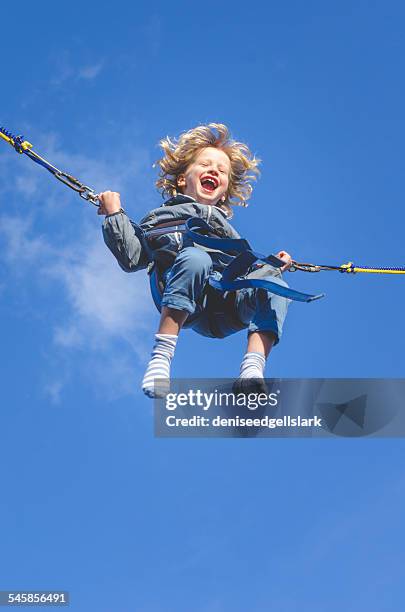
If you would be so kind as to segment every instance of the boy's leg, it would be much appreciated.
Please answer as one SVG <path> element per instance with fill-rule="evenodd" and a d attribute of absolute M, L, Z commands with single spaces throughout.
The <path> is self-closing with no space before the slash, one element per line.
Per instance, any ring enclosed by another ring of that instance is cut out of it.
<path fill-rule="evenodd" d="M 267 392 L 267 388 L 264 381 L 264 372 L 267 358 L 277 338 L 273 332 L 256 331 L 249 334 L 246 352 L 241 363 L 239 376 L 234 386 L 234 392 L 254 393 Z"/>
<path fill-rule="evenodd" d="M 187 311 L 177 310 L 164 306 L 162 308 L 160 322 L 158 330 L 158 334 L 169 334 L 178 336 L 179 333 L 189 314 Z"/>
<path fill-rule="evenodd" d="M 177 340 L 177 335 L 156 333 L 155 338 L 155 343 L 152 351 L 150 360 L 143 378 L 142 385 L 142 389 L 145 394 L 151 398 L 156 397 L 164 396 L 166 389 L 168 391 L 170 375 L 170 365 L 175 351 Z M 159 388 L 155 388 L 155 379 L 161 380 Z"/>
<path fill-rule="evenodd" d="M 151 397 L 155 397 L 155 379 L 159 379 L 170 380 L 170 365 L 175 351 L 178 335 L 181 328 L 188 316 L 187 312 L 171 309 L 163 306 L 158 331 L 155 337 L 155 343 L 147 369 L 142 382 L 142 388 L 145 394 Z M 161 383 L 163 393 L 168 385 Z"/>
<path fill-rule="evenodd" d="M 212 268 L 212 262 L 211 258 L 207 252 L 197 247 L 185 247 L 177 256 L 175 261 L 166 278 L 166 284 L 162 301 L 162 308 L 166 307 L 170 309 L 177 310 L 185 312 L 187 316 L 195 312 L 197 303 L 201 296 Z"/>
<path fill-rule="evenodd" d="M 272 331 L 255 331 L 248 334 L 247 352 L 254 352 L 262 354 L 267 358 L 274 344 L 277 339 L 277 335 Z"/>
<path fill-rule="evenodd" d="M 162 301 L 162 312 L 158 332 L 155 337 L 155 345 L 152 352 L 152 356 L 144 376 L 142 384 L 143 391 L 150 397 L 155 397 L 154 379 L 165 379 L 168 385 L 163 385 L 162 394 L 169 389 L 170 373 L 170 367 L 177 341 L 177 337 L 184 323 L 189 315 L 194 313 L 197 303 L 201 296 L 212 267 L 211 257 L 204 251 L 195 247 L 187 247 L 179 253 L 167 277 L 165 290 Z"/>
<path fill-rule="evenodd" d="M 249 325 L 248 342 L 246 352 L 241 364 L 240 374 L 237 385 L 242 390 L 258 391 L 263 390 L 263 379 L 266 360 L 273 346 L 279 341 L 290 300 L 275 295 L 263 289 L 248 289 L 241 291 L 237 297 L 236 304 L 238 315 L 242 320 Z M 282 284 L 287 285 L 281 278 L 276 280 Z"/>

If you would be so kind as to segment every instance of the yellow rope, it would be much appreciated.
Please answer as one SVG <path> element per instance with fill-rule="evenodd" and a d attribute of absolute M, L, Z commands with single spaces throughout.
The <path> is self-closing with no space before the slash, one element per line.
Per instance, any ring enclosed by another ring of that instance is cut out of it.
<path fill-rule="evenodd" d="M 405 274 L 405 270 L 400 270 L 378 269 L 374 269 L 362 268 L 354 267 L 351 271 L 355 273 L 360 272 L 366 273 L 387 274 Z"/>
<path fill-rule="evenodd" d="M 32 148 L 32 144 L 27 141 L 23 141 L 20 146 L 21 146 L 22 151 L 18 151 L 21 153 L 24 151 Z M 14 147 L 15 143 L 13 139 L 0 132 L 0 137 L 2 138 L 12 146 Z"/>
<path fill-rule="evenodd" d="M 405 274 L 405 268 L 399 268 L 398 269 L 392 268 L 373 268 L 357 267 L 351 262 L 341 265 L 340 268 L 344 271 L 348 273 L 363 273 L 386 274 Z"/>

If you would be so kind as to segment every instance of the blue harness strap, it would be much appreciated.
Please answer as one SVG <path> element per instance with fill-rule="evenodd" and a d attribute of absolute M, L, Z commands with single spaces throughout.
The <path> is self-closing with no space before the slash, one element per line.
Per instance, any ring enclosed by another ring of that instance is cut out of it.
<path fill-rule="evenodd" d="M 214 237 L 212 236 L 213 230 L 207 222 L 198 217 L 192 217 L 185 222 L 185 232 L 195 243 L 210 249 L 221 251 L 231 255 L 235 255 L 246 251 L 251 250 L 251 248 L 247 240 L 243 239 L 222 238 Z M 204 231 L 211 235 L 202 234 L 198 231 Z"/>
<path fill-rule="evenodd" d="M 212 287 L 222 292 L 233 291 L 244 288 L 262 288 L 287 299 L 304 302 L 309 302 L 322 298 L 324 294 L 315 295 L 303 293 L 277 283 L 263 279 L 245 278 L 255 263 L 262 262 L 279 268 L 285 265 L 283 261 L 273 255 L 266 256 L 252 250 L 247 240 L 243 239 L 217 238 L 207 234 L 212 234 L 212 228 L 202 219 L 194 217 L 186 221 L 184 233 L 192 239 L 194 243 L 203 247 L 224 252 L 236 257 L 226 266 L 219 281 L 212 277 L 208 280 Z M 207 233 L 201 234 L 201 230 Z"/>
<path fill-rule="evenodd" d="M 150 279 L 150 287 L 152 298 L 156 307 L 159 312 L 161 312 L 161 305 L 163 294 L 163 290 L 160 285 L 160 281 L 159 276 L 156 265 L 154 265 L 149 275 Z"/>
<path fill-rule="evenodd" d="M 267 280 L 254 278 L 246 278 L 254 264 L 261 262 L 280 269 L 285 263 L 274 255 L 266 256 L 252 250 L 247 240 L 243 239 L 221 238 L 212 236 L 213 229 L 203 220 L 195 216 L 187 220 L 185 224 L 185 234 L 196 244 L 208 249 L 222 252 L 234 257 L 230 263 L 224 268 L 220 281 L 213 277 L 209 277 L 209 284 L 215 289 L 223 293 L 246 288 L 261 288 L 287 299 L 303 302 L 310 302 L 321 298 L 325 294 L 313 295 L 297 291 L 278 283 Z M 162 293 L 163 285 L 156 264 L 150 273 L 150 283 L 152 296 L 157 309 L 161 310 Z"/>

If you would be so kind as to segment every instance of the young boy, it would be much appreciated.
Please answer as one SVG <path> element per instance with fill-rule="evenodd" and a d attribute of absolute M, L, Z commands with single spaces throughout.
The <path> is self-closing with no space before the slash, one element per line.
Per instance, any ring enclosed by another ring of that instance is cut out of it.
<path fill-rule="evenodd" d="M 219 237 L 240 238 L 228 221 L 232 216 L 231 205 L 244 205 L 252 193 L 251 181 L 257 177 L 259 160 L 253 156 L 247 146 L 232 139 L 225 125 L 212 123 L 199 126 L 184 133 L 177 139 L 165 138 L 160 143 L 164 155 L 158 162 L 160 173 L 156 185 L 162 194 L 171 197 L 163 205 L 147 214 L 138 225 L 130 221 L 121 206 L 119 193 L 107 191 L 99 194 L 100 207 L 98 213 L 106 216 L 103 226 L 104 240 L 123 270 L 130 272 L 153 266 L 161 294 L 161 316 L 151 357 L 142 382 L 143 391 L 150 397 L 155 397 L 154 379 L 170 379 L 170 367 L 180 330 L 188 326 L 204 336 L 224 337 L 242 329 L 248 329 L 247 349 L 241 364 L 238 382 L 241 390 L 249 388 L 249 384 L 263 380 L 265 361 L 272 347 L 279 341 L 289 301 L 264 289 L 248 288 L 223 294 L 208 285 L 209 275 L 221 273 L 230 257 L 218 251 L 198 247 L 183 233 L 185 220 L 198 217 L 209 223 L 212 233 Z M 286 285 L 280 277 L 280 270 L 267 266 L 273 282 Z M 276 255 L 285 262 L 281 272 L 291 267 L 291 257 L 284 250 Z"/>

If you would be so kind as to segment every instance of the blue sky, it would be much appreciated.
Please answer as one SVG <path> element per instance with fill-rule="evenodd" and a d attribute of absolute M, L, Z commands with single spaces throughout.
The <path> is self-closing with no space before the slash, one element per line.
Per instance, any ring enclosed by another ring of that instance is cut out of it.
<path fill-rule="evenodd" d="M 3 494 L 0 501 L 0 589 L 70 589 L 73 610 L 81 612 L 236 612 L 248 610 L 285 612 L 390 611 L 402 610 L 404 479 L 403 440 L 212 440 L 154 439 L 151 403 L 138 392 L 157 320 L 144 274 L 124 275 L 103 243 L 100 220 L 93 209 L 26 158 L 18 156 L 5 144 L 0 147 L 1 355 L 0 465 Z M 162 201 L 154 188 L 153 162 L 159 155 L 158 140 L 204 122 L 222 121 L 263 160 L 262 173 L 248 210 L 236 210 L 234 226 L 263 252 L 286 249 L 298 260 L 337 264 L 353 261 L 365 265 L 405 265 L 403 249 L 404 71 L 403 5 L 399 2 L 356 2 L 308 2 L 202 5 L 186 3 L 71 3 L 64 9 L 48 2 L 7 7 L 1 42 L 3 95 L 0 123 L 30 140 L 38 152 L 98 190 L 120 190 L 127 213 L 135 220 Z M 295 273 L 286 278 L 297 289 L 328 294 L 324 301 L 291 305 L 283 339 L 270 358 L 266 374 L 276 377 L 404 377 L 405 358 L 403 353 L 405 280 L 401 277 Z M 235 376 L 245 345 L 243 334 L 217 342 L 186 331 L 179 342 L 172 373 L 178 377 Z"/>

